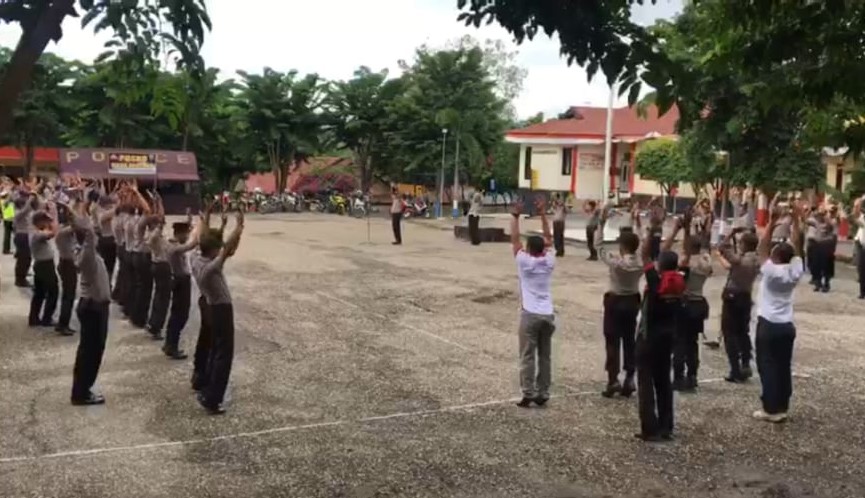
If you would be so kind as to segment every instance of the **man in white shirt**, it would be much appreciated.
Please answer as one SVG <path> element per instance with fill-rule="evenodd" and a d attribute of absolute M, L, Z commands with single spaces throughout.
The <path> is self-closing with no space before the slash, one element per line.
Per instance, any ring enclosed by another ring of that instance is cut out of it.
<path fill-rule="evenodd" d="M 760 284 L 758 300 L 758 320 L 756 336 L 756 352 L 758 369 L 762 386 L 762 408 L 753 414 L 755 419 L 776 423 L 785 422 L 792 390 L 792 379 L 791 364 L 796 331 L 793 321 L 793 291 L 804 274 L 804 267 L 800 251 L 802 208 L 797 202 L 791 206 L 791 237 L 789 243 L 783 242 L 772 248 L 772 233 L 783 214 L 778 210 L 773 210 L 771 224 L 763 233 L 758 248 L 758 254 L 762 263 L 760 270 L 762 277 Z"/>
<path fill-rule="evenodd" d="M 527 408 L 534 402 L 537 406 L 544 406 L 549 399 L 549 389 L 551 382 L 551 338 L 555 328 L 551 288 L 552 274 L 555 264 L 555 253 L 549 249 L 552 244 L 552 237 L 543 199 L 537 201 L 537 211 L 541 217 L 543 236 L 529 236 L 525 249 L 521 241 L 519 223 L 522 205 L 517 204 L 513 210 L 510 231 L 511 242 L 517 265 L 519 279 L 521 303 L 521 314 L 519 327 L 520 379 L 522 398 L 517 406 Z"/>
<path fill-rule="evenodd" d="M 856 249 L 855 253 L 856 257 L 856 264 L 858 272 L 859 290 L 859 299 L 865 299 L 865 216 L 862 212 L 862 204 L 865 199 L 865 195 L 855 201 L 851 218 L 856 229 L 855 242 Z"/>

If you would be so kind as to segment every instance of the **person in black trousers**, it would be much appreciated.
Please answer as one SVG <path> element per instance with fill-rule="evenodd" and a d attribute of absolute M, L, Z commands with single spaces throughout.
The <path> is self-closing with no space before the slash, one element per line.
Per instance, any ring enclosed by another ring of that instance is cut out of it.
<path fill-rule="evenodd" d="M 207 376 L 197 396 L 199 403 L 212 415 L 225 413 L 223 402 L 230 375 L 234 351 L 234 316 L 231 296 L 223 272 L 225 261 L 236 253 L 244 225 L 243 213 L 239 211 L 237 217 L 237 225 L 224 244 L 220 234 L 211 230 L 204 234 L 199 241 L 200 255 L 194 259 L 192 266 L 196 282 L 207 304 L 205 312 L 210 330 L 211 347 L 206 366 L 202 369 Z"/>
<path fill-rule="evenodd" d="M 30 269 L 32 261 L 32 256 L 29 242 L 31 226 L 31 217 L 34 211 L 38 206 L 38 199 L 36 195 L 32 193 L 19 193 L 19 196 L 14 200 L 15 210 L 15 215 L 13 219 L 15 254 L 16 263 L 15 266 L 15 286 L 20 287 L 28 287 L 31 285 L 27 281 L 27 275 Z"/>
<path fill-rule="evenodd" d="M 865 202 L 865 195 L 855 201 L 851 215 L 852 224 L 855 230 L 855 260 L 857 269 L 859 289 L 859 299 L 865 299 L 865 216 L 862 212 L 862 203 Z"/>
<path fill-rule="evenodd" d="M 392 202 L 390 210 L 394 240 L 393 245 L 402 245 L 401 226 L 401 222 L 405 205 L 404 199 L 400 197 L 396 188 L 392 189 Z"/>
<path fill-rule="evenodd" d="M 468 222 L 470 241 L 472 245 L 481 245 L 481 240 L 479 223 L 481 210 L 483 206 L 483 196 L 479 191 L 474 193 L 472 198 L 468 215 Z"/>
<path fill-rule="evenodd" d="M 635 436 L 645 441 L 654 442 L 672 439 L 674 424 L 673 393 L 670 374 L 673 344 L 685 290 L 684 277 L 678 271 L 678 255 L 671 251 L 661 251 L 656 264 L 651 260 L 650 233 L 648 230 L 642 245 L 646 284 L 642 305 L 642 311 L 636 345 L 639 409 L 641 431 Z"/>
<path fill-rule="evenodd" d="M 87 214 L 88 202 L 81 212 L 72 214 L 76 237 L 81 246 L 76 263 L 80 273 L 80 296 L 77 308 L 77 314 L 80 325 L 80 339 L 73 372 L 73 383 L 70 402 L 75 406 L 104 404 L 105 400 L 103 396 L 92 392 L 102 361 L 108 330 L 110 298 L 110 283 L 104 262 L 97 252 L 97 237 L 92 224 Z"/>
<path fill-rule="evenodd" d="M 110 282 L 114 274 L 115 265 L 118 257 L 117 252 L 117 246 L 113 224 L 113 220 L 115 215 L 115 207 L 110 197 L 106 195 L 103 195 L 99 198 L 98 205 L 94 207 L 96 218 L 100 228 L 99 232 L 97 249 L 105 264 Z"/>
<path fill-rule="evenodd" d="M 3 231 L 2 254 L 11 254 L 11 247 L 14 230 L 13 220 L 15 216 L 7 217 L 7 212 L 11 211 L 14 212 L 14 203 L 12 199 L 12 190 L 1 192 L 0 195 L 0 211 L 3 215 Z"/>
<path fill-rule="evenodd" d="M 584 203 L 583 207 L 584 211 L 589 217 L 586 228 L 586 233 L 587 247 L 589 251 L 589 255 L 588 260 L 593 261 L 598 260 L 598 254 L 595 244 L 598 242 L 603 243 L 604 240 L 596 241 L 595 238 L 598 225 L 599 227 L 601 211 L 596 201 L 590 200 Z"/>
<path fill-rule="evenodd" d="M 553 237 L 555 252 L 557 257 L 563 257 L 565 253 L 565 239 L 564 237 L 565 229 L 566 209 L 565 202 L 562 195 L 557 194 L 554 198 L 552 206 L 553 210 Z"/>
<path fill-rule="evenodd" d="M 60 312 L 55 330 L 62 335 L 73 335 L 75 331 L 70 328 L 70 324 L 78 283 L 78 272 L 75 262 L 76 238 L 74 229 L 71 223 L 71 217 L 67 209 L 61 205 L 59 209 L 59 220 L 62 225 L 58 231 L 55 239 L 58 255 L 58 262 L 57 271 L 60 277 L 61 287 Z"/>
<path fill-rule="evenodd" d="M 167 257 L 172 273 L 170 313 L 166 330 L 166 339 L 162 350 L 170 358 L 180 360 L 187 358 L 186 353 L 179 348 L 180 335 L 188 320 L 191 302 L 191 284 L 190 271 L 187 253 L 197 246 L 201 223 L 197 224 L 191 235 L 190 233 L 191 220 L 186 223 L 173 223 L 173 239 L 168 241 Z"/>
<path fill-rule="evenodd" d="M 33 228 L 29 237 L 29 244 L 34 260 L 33 268 L 34 272 L 34 285 L 28 321 L 29 326 L 54 326 L 53 316 L 56 308 L 59 293 L 58 282 L 54 260 L 54 250 L 50 242 L 57 234 L 59 229 L 56 219 L 56 211 L 52 209 L 52 214 L 42 211 L 33 214 Z"/>

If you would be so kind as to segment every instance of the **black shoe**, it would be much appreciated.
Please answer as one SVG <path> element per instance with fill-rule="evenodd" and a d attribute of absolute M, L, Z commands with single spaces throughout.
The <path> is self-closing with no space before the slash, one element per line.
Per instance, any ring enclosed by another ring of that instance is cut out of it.
<path fill-rule="evenodd" d="M 193 374 L 191 382 L 191 386 L 193 391 L 199 392 L 203 390 L 206 384 L 197 374 Z"/>
<path fill-rule="evenodd" d="M 626 398 L 630 397 L 636 390 L 636 386 L 632 375 L 628 375 L 625 379 L 624 383 L 621 390 L 621 395 Z"/>
<path fill-rule="evenodd" d="M 188 358 L 188 355 L 184 351 L 176 349 L 170 348 L 164 346 L 162 349 L 163 353 L 170 358 L 177 360 L 182 360 Z"/>
<path fill-rule="evenodd" d="M 392 246 L 393 245 L 397 246 L 403 244 L 400 242 L 392 242 Z"/>
<path fill-rule="evenodd" d="M 208 402 L 203 394 L 199 392 L 196 397 L 200 405 L 207 411 L 209 415 L 220 415 L 225 414 L 226 410 L 221 404 L 212 404 Z"/>
<path fill-rule="evenodd" d="M 147 332 L 151 335 L 151 339 L 154 340 L 163 340 L 164 338 L 161 333 L 160 331 L 155 331 L 150 328 L 147 328 Z"/>
<path fill-rule="evenodd" d="M 661 433 L 660 436 L 661 440 L 666 441 L 671 441 L 675 438 L 674 437 L 672 433 L 663 432 L 665 433 Z"/>
<path fill-rule="evenodd" d="M 622 385 L 617 381 L 612 383 L 608 383 L 605 389 L 601 393 L 602 396 L 606 398 L 610 398 L 614 397 L 617 393 L 622 393 Z"/>
<path fill-rule="evenodd" d="M 539 396 L 533 399 L 534 402 L 537 406 L 542 407 L 549 401 L 549 397 L 543 397 Z"/>
<path fill-rule="evenodd" d="M 23 282 L 16 282 L 15 285 L 16 287 L 23 288 L 30 288 L 32 287 L 30 283 L 25 281 Z"/>
<path fill-rule="evenodd" d="M 529 408 L 531 404 L 534 400 L 534 398 L 524 396 L 521 400 L 520 402 L 516 403 L 516 406 L 523 408 Z"/>
<path fill-rule="evenodd" d="M 641 440 L 645 442 L 662 442 L 663 440 L 661 436 L 656 434 L 648 435 L 640 433 L 635 433 L 634 437 Z"/>
<path fill-rule="evenodd" d="M 44 327 L 56 327 L 57 324 L 51 319 L 46 320 L 44 319 L 39 322 L 39 326 Z"/>
<path fill-rule="evenodd" d="M 38 327 L 42 324 L 37 320 L 32 320 L 28 319 L 28 326 L 31 327 Z"/>
<path fill-rule="evenodd" d="M 697 376 L 695 375 L 689 375 L 686 379 L 685 383 L 686 385 L 686 389 L 690 391 L 696 390 L 698 387 L 698 383 Z"/>
<path fill-rule="evenodd" d="M 828 284 L 826 284 L 822 286 L 821 290 L 823 293 L 827 293 L 830 292 L 830 285 Z"/>
<path fill-rule="evenodd" d="M 685 390 L 686 386 L 684 377 L 678 377 L 673 379 L 672 385 L 672 389 L 675 391 L 681 391 Z"/>
<path fill-rule="evenodd" d="M 753 377 L 753 372 L 750 366 L 746 364 L 747 365 L 743 365 L 741 373 L 741 377 L 743 380 L 747 380 Z"/>
<path fill-rule="evenodd" d="M 865 294 L 860 294 L 858 298 L 858 299 L 863 300 L 865 300 Z"/>
<path fill-rule="evenodd" d="M 744 383 L 746 379 L 743 378 L 741 373 L 730 373 L 728 376 L 724 377 L 724 380 L 731 383 Z"/>
<path fill-rule="evenodd" d="M 56 327 L 55 330 L 57 332 L 61 335 L 66 336 L 71 336 L 75 334 L 76 332 L 75 330 L 68 327 Z"/>
<path fill-rule="evenodd" d="M 814 288 L 814 292 L 821 292 L 822 290 L 822 286 L 818 284 L 815 284 Z"/>
<path fill-rule="evenodd" d="M 79 406 L 100 405 L 105 403 L 105 398 L 101 395 L 90 393 L 88 395 L 82 398 L 78 398 L 74 397 L 71 400 L 72 405 Z"/>

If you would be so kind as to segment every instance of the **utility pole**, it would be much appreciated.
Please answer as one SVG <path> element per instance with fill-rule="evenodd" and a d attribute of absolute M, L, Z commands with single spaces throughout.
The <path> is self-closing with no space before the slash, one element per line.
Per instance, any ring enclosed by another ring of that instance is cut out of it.
<path fill-rule="evenodd" d="M 444 183 L 445 160 L 446 150 L 446 140 L 448 131 L 447 128 L 443 128 L 442 131 L 443 138 L 442 145 L 442 158 L 439 182 L 439 190 L 438 201 L 436 207 L 436 218 L 441 218 L 443 214 Z"/>
<path fill-rule="evenodd" d="M 454 167 L 454 171 L 453 192 L 452 196 L 453 204 L 452 215 L 454 219 L 459 218 L 459 201 L 457 197 L 459 188 L 459 164 L 460 142 L 460 134 L 456 133 L 456 147 Z"/>

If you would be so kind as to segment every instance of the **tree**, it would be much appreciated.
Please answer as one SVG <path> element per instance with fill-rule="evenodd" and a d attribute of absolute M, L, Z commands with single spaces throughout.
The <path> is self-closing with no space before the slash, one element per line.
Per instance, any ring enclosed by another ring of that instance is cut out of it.
<path fill-rule="evenodd" d="M 50 41 L 58 42 L 63 36 L 61 25 L 66 16 L 78 17 L 79 11 L 84 12 L 83 26 L 95 21 L 94 30 L 112 29 L 125 41 L 134 43 L 155 34 L 186 48 L 188 52 L 196 52 L 203 42 L 205 29 L 210 30 L 210 21 L 202 0 L 178 0 L 174 1 L 158 0 L 81 0 L 76 4 L 75 0 L 10 0 L 0 4 L 0 22 L 18 24 L 23 31 L 0 83 L 0 135 L 5 134 L 12 122 L 12 112 L 21 94 L 29 84 L 36 64 Z M 140 30 L 141 26 L 156 27 L 152 30 Z"/>
<path fill-rule="evenodd" d="M 385 164 L 390 158 L 388 135 L 390 128 L 390 113 L 391 107 L 404 88 L 404 79 L 388 79 L 387 71 L 374 72 L 364 66 L 355 71 L 353 79 L 334 83 L 327 99 L 327 106 L 332 125 L 331 130 L 337 142 L 351 151 L 353 160 L 357 170 L 360 187 L 363 192 L 368 192 L 375 173 L 381 174 L 386 171 Z"/>
<path fill-rule="evenodd" d="M 641 177 L 657 182 L 666 195 L 670 195 L 673 188 L 675 188 L 682 182 L 688 181 L 687 167 L 681 145 L 678 141 L 670 139 L 654 139 L 643 143 L 637 153 L 635 161 L 636 171 Z"/>
<path fill-rule="evenodd" d="M 278 191 L 284 190 L 290 167 L 296 166 L 309 156 L 323 148 L 323 127 L 327 121 L 327 116 L 320 112 L 325 94 L 325 88 L 317 74 L 311 74 L 299 79 L 297 71 L 281 73 L 266 67 L 260 76 L 239 71 L 243 84 L 241 107 L 249 127 L 250 137 L 258 153 L 266 159 L 276 177 Z"/>

